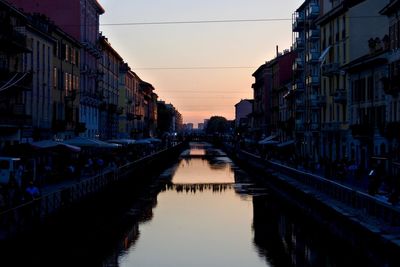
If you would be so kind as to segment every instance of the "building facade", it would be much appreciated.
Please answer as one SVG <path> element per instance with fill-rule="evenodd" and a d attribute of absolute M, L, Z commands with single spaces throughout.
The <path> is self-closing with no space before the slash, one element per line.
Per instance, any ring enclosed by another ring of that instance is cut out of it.
<path fill-rule="evenodd" d="M 102 56 L 100 60 L 97 72 L 98 74 L 98 91 L 101 100 L 99 108 L 99 138 L 104 140 L 116 138 L 119 126 L 119 116 L 123 115 L 125 107 L 124 103 L 126 99 L 121 99 L 121 103 L 119 106 L 119 83 L 120 67 L 123 61 L 121 56 L 114 50 L 106 37 L 102 36 L 100 38 L 100 47 Z"/>
<path fill-rule="evenodd" d="M 253 111 L 253 100 L 247 99 L 243 99 L 236 104 L 235 105 L 235 128 L 237 129 L 241 127 L 243 127 L 247 128 L 249 125 L 249 116 Z"/>
<path fill-rule="evenodd" d="M 0 28 L 0 150 L 6 146 L 20 143 L 27 139 L 32 137 L 32 115 L 28 111 L 28 102 L 25 96 L 32 91 L 32 73 L 26 66 L 24 62 L 32 52 L 32 45 L 31 40 L 27 38 L 26 28 L 27 22 L 27 18 L 24 14 L 3 1 L 0 1 L 0 18 L 2 25 Z"/>
<path fill-rule="evenodd" d="M 80 51 L 80 96 L 79 119 L 82 124 L 83 131 L 82 135 L 89 137 L 94 137 L 99 135 L 99 107 L 101 103 L 101 96 L 98 90 L 98 69 L 97 71 L 98 62 L 101 57 L 101 52 L 99 48 L 99 16 L 104 13 L 104 10 L 96 0 L 74 0 L 70 1 L 58 0 L 34 0 L 30 1 L 20 0 L 11 0 L 9 2 L 29 13 L 40 13 L 45 15 L 51 19 L 58 26 L 67 33 L 79 41 L 82 47 Z"/>
<path fill-rule="evenodd" d="M 295 98 L 296 112 L 295 110 L 296 125 L 295 129 L 297 142 L 296 147 L 297 153 L 303 157 L 308 157 L 315 161 L 319 160 L 320 135 L 321 125 L 320 126 L 321 118 L 320 106 L 325 98 L 321 95 L 320 84 L 320 32 L 319 28 L 314 22 L 319 15 L 320 9 L 318 0 L 307 0 L 299 7 L 293 15 L 293 48 L 297 53 L 297 57 L 292 67 L 293 73 L 293 80 L 292 91 L 289 95 Z"/>
<path fill-rule="evenodd" d="M 321 37 L 320 41 L 321 53 L 321 95 L 326 97 L 326 103 L 322 106 L 321 115 L 321 148 L 320 155 L 325 158 L 328 162 L 347 158 L 347 140 L 349 136 L 349 81 L 349 77 L 347 72 L 342 70 L 342 66 L 368 53 L 368 40 L 371 38 L 380 37 L 384 35 L 387 28 L 387 23 L 383 16 L 379 16 L 379 12 L 387 1 L 374 0 L 356 1 L 343 0 L 339 1 L 320 0 L 320 15 L 316 22 L 320 29 Z M 360 17 L 368 17 L 368 19 L 360 19 Z"/>
<path fill-rule="evenodd" d="M 383 89 L 386 95 L 387 100 L 386 107 L 386 130 L 385 132 L 388 143 L 387 151 L 389 160 L 388 167 L 393 176 L 400 176 L 400 95 L 400 30 L 400 19 L 398 15 L 400 11 L 400 1 L 396 0 L 392 0 L 389 4 L 382 9 L 380 13 L 387 16 L 389 24 L 389 39 L 388 62 L 388 74 L 383 83 Z"/>

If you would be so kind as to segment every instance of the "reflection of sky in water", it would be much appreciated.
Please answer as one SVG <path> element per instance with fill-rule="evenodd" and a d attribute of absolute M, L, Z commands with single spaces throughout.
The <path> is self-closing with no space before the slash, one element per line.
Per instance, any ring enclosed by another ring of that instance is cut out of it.
<path fill-rule="evenodd" d="M 252 203 L 250 198 L 243 199 L 230 188 L 229 189 L 216 193 L 211 190 L 207 190 L 194 194 L 178 193 L 174 190 L 165 191 L 159 194 L 157 206 L 154 210 L 154 218 L 146 224 L 140 226 L 141 237 L 134 246 L 129 249 L 119 260 L 120 266 L 159 266 L 176 267 L 183 266 L 187 267 L 196 266 L 227 266 L 231 267 L 254 266 L 267 266 L 263 257 L 258 256 L 256 250 L 252 244 Z"/>
<path fill-rule="evenodd" d="M 140 239 L 119 258 L 119 266 L 138 266 L 145 267 L 164 266 L 169 267 L 216 266 L 220 267 L 267 266 L 264 258 L 258 255 L 257 251 L 253 244 L 252 221 L 253 215 L 252 200 L 250 196 L 244 197 L 236 193 L 233 185 L 225 185 L 234 182 L 234 174 L 230 162 L 222 158 L 209 161 L 199 158 L 182 159 L 172 177 L 173 186 L 168 190 L 161 192 L 158 196 L 157 206 L 153 211 L 154 216 L 152 220 L 145 224 L 140 225 Z M 196 186 L 196 191 L 187 189 Z M 195 153 L 202 153 L 196 149 Z"/>
<path fill-rule="evenodd" d="M 190 155 L 205 155 L 205 150 L 200 148 L 191 148 L 189 152 Z"/>

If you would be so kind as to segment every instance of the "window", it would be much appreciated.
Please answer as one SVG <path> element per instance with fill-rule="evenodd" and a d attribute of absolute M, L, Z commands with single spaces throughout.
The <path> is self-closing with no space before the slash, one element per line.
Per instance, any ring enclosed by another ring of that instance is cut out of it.
<path fill-rule="evenodd" d="M 68 73 L 64 73 L 64 87 L 65 91 L 68 91 L 69 89 L 69 77 Z"/>
<path fill-rule="evenodd" d="M 55 46 L 53 52 L 55 57 L 58 57 L 59 55 L 59 41 L 56 41 Z"/>
<path fill-rule="evenodd" d="M 76 53 L 74 48 L 71 48 L 71 63 L 76 65 L 76 61 L 75 63 L 76 57 Z"/>
<path fill-rule="evenodd" d="M 58 72 L 57 74 L 58 71 L 56 67 L 54 67 L 53 70 L 53 87 L 56 88 L 57 88 L 58 76 L 57 78 L 58 74 L 57 76 Z"/>
<path fill-rule="evenodd" d="M 70 49 L 68 45 L 66 43 L 65 48 L 65 61 L 67 61 L 67 63 L 70 59 Z"/>

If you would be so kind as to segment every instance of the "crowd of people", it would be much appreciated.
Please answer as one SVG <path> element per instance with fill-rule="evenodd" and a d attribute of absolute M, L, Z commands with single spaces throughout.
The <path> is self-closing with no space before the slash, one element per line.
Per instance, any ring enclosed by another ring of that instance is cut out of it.
<path fill-rule="evenodd" d="M 28 158 L 21 158 L 18 166 L 16 170 L 11 173 L 7 184 L 0 184 L 0 212 L 41 197 L 41 189 L 49 185 L 60 183 L 67 181 L 74 181 L 78 182 L 83 179 L 97 175 L 106 170 L 115 169 L 128 163 L 151 154 L 158 150 L 162 149 L 161 145 L 146 144 L 132 147 L 121 147 L 117 149 L 101 150 L 94 148 L 84 149 L 79 152 L 65 151 L 47 151 L 39 153 Z"/>
<path fill-rule="evenodd" d="M 383 195 L 393 204 L 397 204 L 400 199 L 400 181 L 395 176 L 390 174 L 386 169 L 385 164 L 385 159 L 370 159 L 370 168 L 366 169 L 362 164 L 358 164 L 353 160 L 345 157 L 340 160 L 332 160 L 323 157 L 316 161 L 306 156 L 297 156 L 294 150 L 294 146 L 282 149 L 278 149 L 273 146 L 265 146 L 255 143 L 245 143 L 243 140 L 239 143 L 230 143 L 238 149 L 244 150 L 257 155 L 266 160 L 272 160 L 295 168 L 317 174 L 355 188 L 355 189 L 364 191 L 373 196 L 378 195 Z"/>

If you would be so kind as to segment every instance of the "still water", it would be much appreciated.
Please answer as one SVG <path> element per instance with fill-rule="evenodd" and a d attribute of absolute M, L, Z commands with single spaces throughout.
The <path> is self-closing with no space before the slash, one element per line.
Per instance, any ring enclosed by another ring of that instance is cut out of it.
<path fill-rule="evenodd" d="M 125 238 L 122 245 L 118 249 L 103 265 L 108 266 L 119 266 L 123 267 L 134 266 L 200 267 L 209 266 L 223 267 L 248 266 L 246 267 L 272 266 L 379 266 L 378 259 L 369 260 L 356 249 L 330 234 L 317 223 L 306 219 L 300 211 L 294 209 L 268 192 L 268 189 L 254 185 L 250 177 L 234 164 L 223 153 L 204 144 L 192 144 L 191 150 L 184 152 L 182 158 L 176 166 L 164 172 L 161 177 L 171 181 L 158 195 L 152 213 L 151 219 L 135 225 Z"/>

